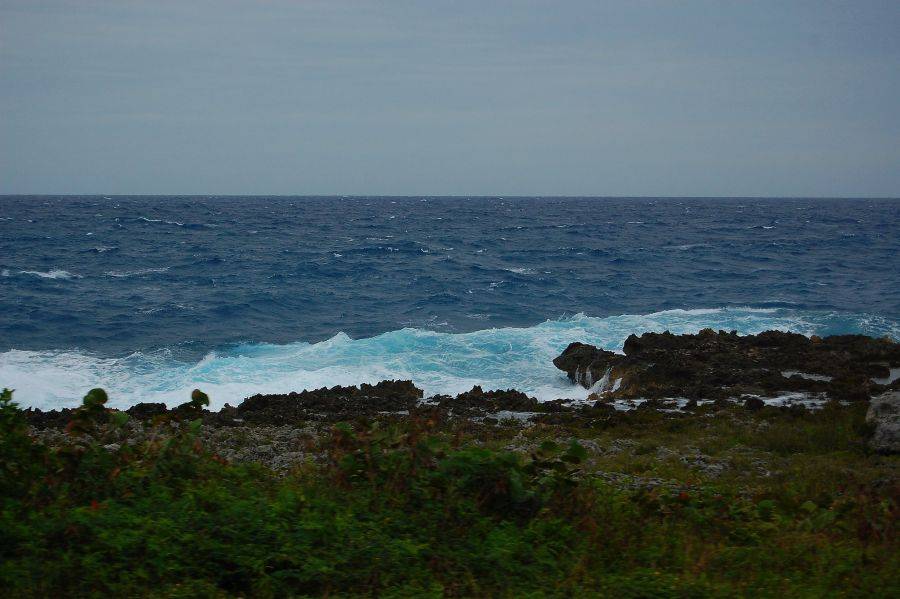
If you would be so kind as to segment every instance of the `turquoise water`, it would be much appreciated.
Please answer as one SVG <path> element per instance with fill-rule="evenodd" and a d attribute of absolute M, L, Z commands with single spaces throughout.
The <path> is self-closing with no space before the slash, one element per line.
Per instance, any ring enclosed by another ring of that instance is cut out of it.
<path fill-rule="evenodd" d="M 695 331 L 708 326 L 749 333 L 775 328 L 820 334 L 857 332 L 898 337 L 900 311 L 900 202 L 892 200 L 543 198 L 66 197 L 0 197 L 0 384 L 16 388 L 16 397 L 25 404 L 43 407 L 74 405 L 88 388 L 100 385 L 110 389 L 114 406 L 141 401 L 181 402 L 195 386 L 207 390 L 217 406 L 262 391 L 280 392 L 395 378 L 411 379 L 429 393 L 456 393 L 477 384 L 488 388 L 515 387 L 544 399 L 581 396 L 550 363 L 570 341 L 583 341 L 618 350 L 627 335 L 652 330 Z"/>
<path fill-rule="evenodd" d="M 791 330 L 806 333 L 855 332 L 900 338 L 900 326 L 894 321 L 860 315 L 778 309 L 724 308 L 720 309 L 674 310 L 641 315 L 625 315 L 600 318 L 581 315 L 524 328 L 500 328 L 461 333 L 446 333 L 413 328 L 392 331 L 369 338 L 353 339 L 343 333 L 317 343 L 297 342 L 289 344 L 244 344 L 220 351 L 213 351 L 196 360 L 179 359 L 166 349 L 111 358 L 74 351 L 8 351 L 0 355 L 0 380 L 18 389 L 16 397 L 25 404 L 45 408 L 69 406 L 91 386 L 104 386 L 110 393 L 112 406 L 125 407 L 139 401 L 161 401 L 173 405 L 185 401 L 193 388 L 200 387 L 210 394 L 214 408 L 256 393 L 275 393 L 396 378 L 411 379 L 429 394 L 456 394 L 477 384 L 487 388 L 516 388 L 544 400 L 559 398 L 583 399 L 588 391 L 572 385 L 550 362 L 572 341 L 588 342 L 612 350 L 620 350 L 628 334 L 649 331 L 696 332 L 705 327 L 755 333 L 770 329 Z"/>

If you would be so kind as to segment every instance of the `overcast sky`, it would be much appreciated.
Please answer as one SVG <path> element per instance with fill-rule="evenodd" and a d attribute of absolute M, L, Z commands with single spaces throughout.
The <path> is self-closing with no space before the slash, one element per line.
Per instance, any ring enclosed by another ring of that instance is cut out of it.
<path fill-rule="evenodd" d="M 571 195 L 731 196 L 900 196 L 900 1 L 682 1 L 412 2 L 127 0 L 89 1 L 0 0 L 0 193 L 196 194 Z"/>

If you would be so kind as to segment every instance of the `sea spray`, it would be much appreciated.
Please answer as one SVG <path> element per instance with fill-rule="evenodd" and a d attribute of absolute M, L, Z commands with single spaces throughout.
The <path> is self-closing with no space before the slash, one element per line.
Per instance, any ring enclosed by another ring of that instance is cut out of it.
<path fill-rule="evenodd" d="M 266 344 L 262 343 L 236 345 L 210 352 L 199 361 L 178 360 L 168 349 L 134 353 L 121 357 L 106 357 L 73 350 L 37 351 L 11 350 L 0 354 L 0 385 L 16 389 L 16 397 L 23 405 L 47 409 L 74 406 L 89 388 L 102 387 L 109 391 L 111 407 L 126 407 L 138 402 L 164 402 L 171 406 L 181 403 L 195 387 L 208 391 L 213 409 L 257 393 L 280 393 L 338 385 L 374 383 L 384 379 L 410 379 L 428 394 L 456 394 L 480 384 L 485 390 L 515 388 L 544 401 L 559 398 L 585 399 L 590 391 L 569 381 L 551 362 L 570 342 L 578 341 L 619 352 L 629 334 L 668 330 L 674 333 L 694 333 L 707 327 L 750 334 L 772 329 L 789 330 L 806 334 L 859 333 L 900 338 L 900 323 L 862 315 L 770 309 L 732 308 L 726 309 L 671 310 L 642 315 L 624 315 L 600 318 L 581 315 L 522 328 L 496 328 L 456 334 L 408 328 L 356 340 L 342 333 L 319 343 Z M 594 384 L 609 385 L 609 375 Z"/>

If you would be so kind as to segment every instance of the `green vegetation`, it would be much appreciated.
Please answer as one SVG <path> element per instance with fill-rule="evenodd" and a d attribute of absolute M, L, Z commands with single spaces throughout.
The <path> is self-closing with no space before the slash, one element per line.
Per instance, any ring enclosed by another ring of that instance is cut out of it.
<path fill-rule="evenodd" d="M 862 406 L 832 406 L 815 414 L 765 409 L 753 415 L 738 408 L 674 418 L 650 410 L 565 424 L 488 426 L 424 416 L 364 424 L 348 423 L 324 427 L 313 458 L 282 477 L 257 464 L 228 464 L 200 442 L 201 421 L 157 419 L 146 442 L 110 445 L 103 435 L 127 424 L 126 414 L 105 409 L 106 393 L 93 389 L 68 428 L 69 443 L 46 447 L 30 436 L 24 415 L 6 390 L 0 398 L 0 583 L 5 596 L 384 596 L 603 596 L 624 597 L 761 596 L 897 596 L 900 591 L 900 556 L 895 535 L 898 509 L 896 458 L 867 454 Z M 196 391 L 192 402 L 198 413 L 207 397 Z"/>

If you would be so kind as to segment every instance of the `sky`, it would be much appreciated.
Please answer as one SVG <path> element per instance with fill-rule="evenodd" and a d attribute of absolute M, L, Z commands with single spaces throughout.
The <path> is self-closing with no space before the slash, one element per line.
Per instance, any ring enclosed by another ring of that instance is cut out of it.
<path fill-rule="evenodd" d="M 900 196 L 900 1 L 563 1 L 399 1 L 177 0 L 0 0 L 0 194 L 560 195 L 637 196 Z"/>

